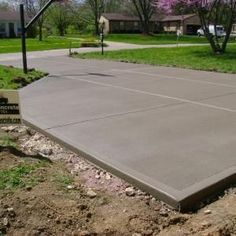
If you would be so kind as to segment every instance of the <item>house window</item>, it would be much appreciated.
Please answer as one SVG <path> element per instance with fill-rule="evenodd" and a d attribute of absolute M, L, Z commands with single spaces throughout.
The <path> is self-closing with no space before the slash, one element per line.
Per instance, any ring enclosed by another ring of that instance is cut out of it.
<path fill-rule="evenodd" d="M 134 26 L 137 27 L 138 27 L 138 22 L 134 22 Z"/>
<path fill-rule="evenodd" d="M 5 23 L 0 23 L 0 33 L 5 33 L 6 31 Z"/>
<path fill-rule="evenodd" d="M 122 27 L 124 26 L 124 22 L 122 20 L 120 23 L 121 28 Z"/>
<path fill-rule="evenodd" d="M 6 30 L 5 23 L 0 23 L 0 37 L 5 37 L 6 35 Z"/>

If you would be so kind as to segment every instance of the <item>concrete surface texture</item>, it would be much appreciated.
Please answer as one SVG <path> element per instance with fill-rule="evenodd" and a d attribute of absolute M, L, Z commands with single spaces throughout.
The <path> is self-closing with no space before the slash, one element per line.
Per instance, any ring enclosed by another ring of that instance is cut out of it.
<path fill-rule="evenodd" d="M 22 110 L 24 120 L 72 149 L 86 156 L 89 160 L 151 193 L 155 196 L 176 208 L 191 208 L 197 202 L 236 181 L 236 75 L 214 73 L 172 68 L 92 60 L 79 60 L 66 57 L 52 57 L 30 60 L 30 66 L 50 72 L 50 76 L 32 84 L 21 90 Z M 20 65 L 18 60 L 9 64 Z"/>

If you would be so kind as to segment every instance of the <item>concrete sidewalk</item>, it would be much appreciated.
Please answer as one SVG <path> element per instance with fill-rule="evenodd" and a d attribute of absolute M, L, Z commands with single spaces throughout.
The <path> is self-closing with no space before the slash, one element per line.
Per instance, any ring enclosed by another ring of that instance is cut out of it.
<path fill-rule="evenodd" d="M 23 117 L 25 121 L 75 151 L 82 154 L 94 163 L 131 182 L 176 208 L 183 208 L 194 207 L 195 203 L 231 184 L 236 182 L 236 75 L 225 74 L 143 65 L 91 60 L 79 60 L 66 57 L 53 57 L 41 59 L 34 59 L 30 60 L 30 66 L 50 72 L 50 76 L 32 84 L 21 90 Z M 10 64 L 20 65 L 17 61 Z"/>

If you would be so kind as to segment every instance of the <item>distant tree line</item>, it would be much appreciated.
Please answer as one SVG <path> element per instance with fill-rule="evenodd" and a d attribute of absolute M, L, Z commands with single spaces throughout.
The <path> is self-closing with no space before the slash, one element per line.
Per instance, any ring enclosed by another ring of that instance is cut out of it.
<path fill-rule="evenodd" d="M 121 13 L 129 15 L 133 15 L 139 17 L 144 34 L 150 34 L 149 24 L 152 17 L 157 14 L 161 14 L 154 3 L 156 2 L 152 0 L 66 0 L 68 1 L 55 2 L 39 19 L 35 25 L 36 29 L 35 34 L 37 34 L 39 40 L 42 41 L 44 36 L 51 34 L 56 34 L 63 36 L 66 34 L 91 33 L 98 35 L 100 30 L 99 21 L 101 14 L 110 12 L 117 13 Z M 8 0 L 8 1 L 0 3 L 0 9 L 18 9 L 20 3 L 24 3 L 27 14 L 31 19 L 48 0 Z M 175 6 L 173 6 L 173 12 L 176 14 L 183 13 L 191 13 L 191 8 L 187 8 L 186 5 L 179 3 Z"/>
<path fill-rule="evenodd" d="M 63 37 L 65 34 L 92 33 L 98 35 L 100 31 L 99 21 L 101 14 L 106 12 L 121 13 L 129 15 L 133 15 L 139 17 L 143 32 L 143 34 L 150 34 L 150 21 L 155 15 L 170 14 L 181 15 L 193 13 L 198 14 L 205 34 L 214 52 L 219 54 L 224 53 L 231 34 L 233 24 L 236 20 L 236 0 L 209 0 L 205 1 L 201 0 L 63 0 L 65 1 L 56 2 L 51 6 L 45 14 L 40 17 L 36 25 L 38 38 L 41 42 L 46 34 L 57 34 Z M 26 12 L 29 18 L 32 18 L 48 0 L 6 0 L 0 2 L 0 9 L 18 9 L 20 3 L 24 3 Z M 216 25 L 223 25 L 226 31 L 226 35 L 223 41 L 211 34 L 208 27 L 210 24 L 214 24 L 215 32 L 216 32 Z"/>

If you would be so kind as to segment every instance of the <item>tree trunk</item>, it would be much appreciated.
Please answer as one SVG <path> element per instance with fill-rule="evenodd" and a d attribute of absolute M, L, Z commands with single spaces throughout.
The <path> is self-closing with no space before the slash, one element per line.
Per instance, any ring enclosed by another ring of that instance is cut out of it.
<path fill-rule="evenodd" d="M 42 24 L 38 24 L 39 30 L 39 41 L 42 41 L 43 39 L 43 34 L 42 36 L 43 32 L 42 33 L 43 29 L 42 31 L 43 25 Z"/>
<path fill-rule="evenodd" d="M 98 13 L 99 9 L 98 8 L 98 4 L 97 0 L 95 0 L 94 4 L 95 2 L 94 9 L 94 14 L 95 20 L 94 18 L 95 22 L 94 21 L 95 24 L 95 34 L 98 35 L 99 35 L 99 26 L 98 17 Z"/>
<path fill-rule="evenodd" d="M 227 21 L 225 25 L 226 33 L 226 34 L 222 43 L 220 43 L 219 39 L 217 34 L 218 34 L 217 30 L 216 25 L 219 24 L 220 11 L 222 10 L 221 7 L 222 6 L 220 1 L 215 1 L 215 2 L 210 12 L 210 17 L 208 14 L 208 19 L 206 13 L 205 14 L 201 7 L 200 9 L 199 7 L 198 12 L 202 27 L 206 36 L 206 37 L 210 44 L 213 52 L 216 54 L 221 54 L 225 53 L 228 42 L 230 38 L 230 36 L 232 29 L 233 24 L 235 20 L 235 5 L 231 5 L 227 12 Z M 214 20 L 211 24 L 214 22 L 214 34 L 212 34 L 209 30 L 210 21 L 212 14 L 217 14 L 214 16 Z"/>

